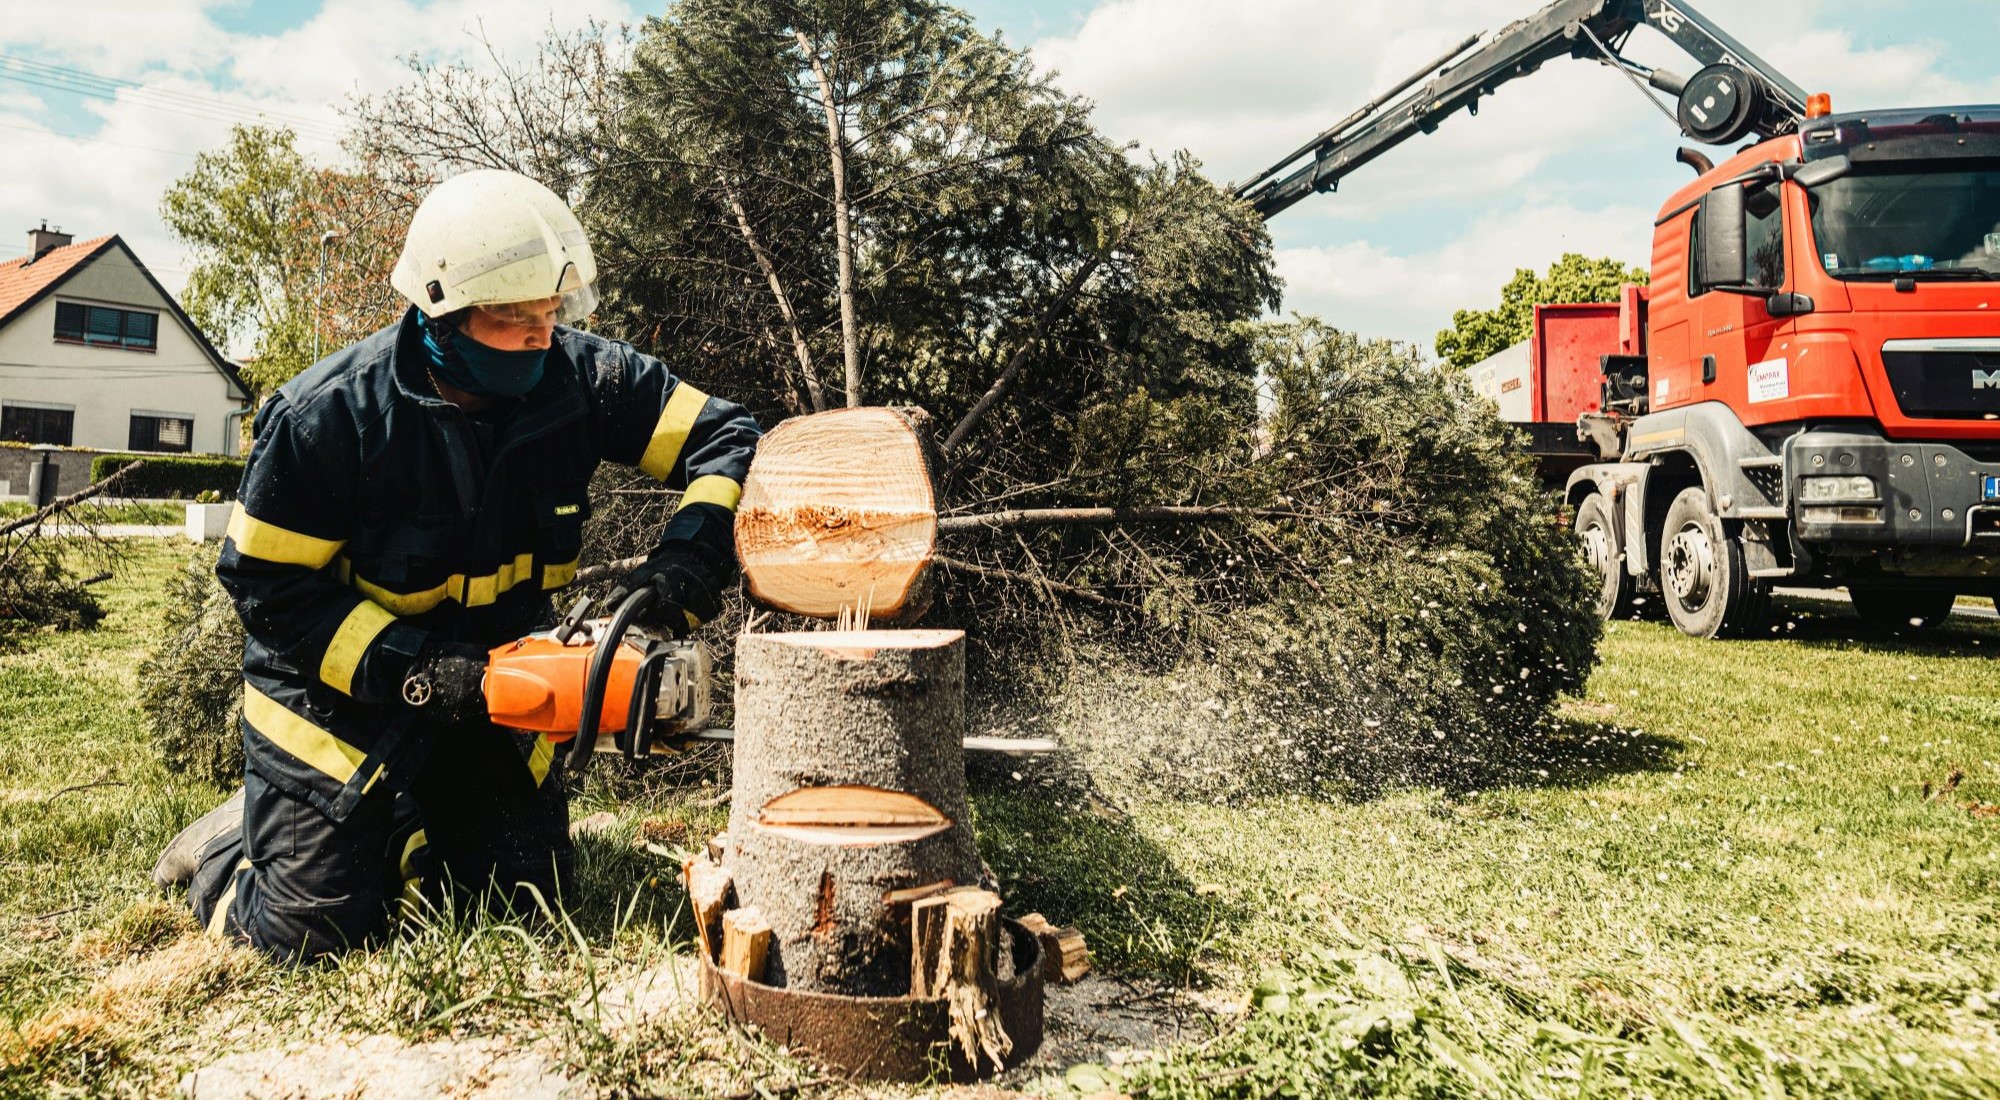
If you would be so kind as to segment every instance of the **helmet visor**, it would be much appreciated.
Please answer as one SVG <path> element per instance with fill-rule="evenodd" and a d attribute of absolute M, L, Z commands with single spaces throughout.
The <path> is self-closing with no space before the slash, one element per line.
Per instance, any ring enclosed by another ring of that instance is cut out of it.
<path fill-rule="evenodd" d="M 588 317 L 599 300 L 593 287 L 586 285 L 561 294 L 527 301 L 479 304 L 476 308 L 495 320 L 521 328 L 547 328 L 557 324 L 570 324 Z"/>

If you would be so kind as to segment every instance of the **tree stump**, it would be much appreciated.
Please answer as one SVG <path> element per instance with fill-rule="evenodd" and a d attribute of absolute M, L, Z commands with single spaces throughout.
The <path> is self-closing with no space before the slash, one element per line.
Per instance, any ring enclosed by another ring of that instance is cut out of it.
<path fill-rule="evenodd" d="M 927 414 L 915 409 L 863 408 L 837 410 L 783 421 L 760 440 L 736 515 L 737 552 L 751 596 L 763 605 L 798 614 L 830 619 L 862 609 L 862 619 L 894 624 L 911 622 L 926 610 L 931 599 L 930 570 L 936 552 L 937 518 Z"/>
<path fill-rule="evenodd" d="M 757 908 L 773 933 L 763 981 L 783 988 L 866 996 L 907 995 L 912 974 L 908 901 L 934 887 L 979 884 L 982 869 L 968 821 L 963 759 L 963 634 L 955 629 L 744 634 L 738 640 L 736 668 L 736 736 L 732 809 L 724 856 L 739 906 Z"/>

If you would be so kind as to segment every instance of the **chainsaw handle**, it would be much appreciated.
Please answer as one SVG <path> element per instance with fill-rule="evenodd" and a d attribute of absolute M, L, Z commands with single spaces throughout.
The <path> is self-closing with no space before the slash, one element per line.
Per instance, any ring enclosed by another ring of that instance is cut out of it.
<path fill-rule="evenodd" d="M 625 633 L 631 623 L 659 594 L 653 586 L 647 586 L 635 590 L 622 601 L 612 613 L 596 643 L 587 671 L 577 735 L 572 742 L 566 760 L 569 769 L 576 770 L 587 764 L 594 750 L 598 726 L 603 710 L 604 698 L 617 649 L 623 644 Z"/>

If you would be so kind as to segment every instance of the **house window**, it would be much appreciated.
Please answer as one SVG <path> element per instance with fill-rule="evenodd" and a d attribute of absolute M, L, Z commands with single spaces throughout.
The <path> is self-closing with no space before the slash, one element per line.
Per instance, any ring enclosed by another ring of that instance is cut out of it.
<path fill-rule="evenodd" d="M 71 302 L 58 301 L 56 309 L 55 338 L 59 341 L 106 345 L 149 351 L 156 350 L 158 313 Z"/>
<path fill-rule="evenodd" d="M 73 443 L 74 406 L 53 406 L 7 402 L 0 405 L 0 438 L 10 442 L 51 444 L 67 446 Z"/>
<path fill-rule="evenodd" d="M 161 413 L 135 411 L 131 414 L 128 448 L 137 451 L 185 452 L 191 451 L 194 418 L 188 414 Z"/>

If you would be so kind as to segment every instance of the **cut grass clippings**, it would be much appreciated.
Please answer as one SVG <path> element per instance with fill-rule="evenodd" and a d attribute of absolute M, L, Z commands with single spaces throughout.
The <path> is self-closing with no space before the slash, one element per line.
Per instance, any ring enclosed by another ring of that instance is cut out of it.
<path fill-rule="evenodd" d="M 2000 1073 L 2000 821 L 1979 808 L 2000 802 L 2000 682 L 1990 673 L 2000 625 L 1962 619 L 1919 641 L 1866 633 L 1844 607 L 1797 601 L 1768 640 L 1697 643 L 1656 622 L 1614 623 L 1588 690 L 1535 748 L 1450 788 L 1396 789 L 1346 802 L 1291 797 L 1226 806 L 1171 803 L 1128 790 L 1078 797 L 1002 770 L 974 770 L 978 836 L 1014 913 L 1035 909 L 1086 930 L 1099 967 L 1116 976 L 1206 988 L 1205 1003 L 1237 1003 L 1205 1042 L 1111 1058 L 1020 1085 L 1057 1094 L 1104 1088 L 1135 1097 L 1378 1095 L 1992 1095 Z M 171 834 L 223 795 L 166 773 L 145 743 L 133 672 L 149 646 L 163 588 L 185 551 L 165 543 L 143 549 L 103 592 L 111 615 L 95 633 L 36 635 L 0 662 L 0 1012 L 0 1095 L 169 1091 L 181 1075 L 228 1052 L 373 1032 L 418 1042 L 493 1035 L 539 1052 L 606 1093 L 723 1095 L 763 1085 L 807 1097 L 855 1092 L 681 1002 L 635 1022 L 610 1007 L 634 976 L 674 966 L 688 935 L 671 857 L 721 827 L 707 790 L 631 780 L 586 787 L 574 816 L 612 809 L 619 824 L 580 841 L 581 891 L 569 918 L 520 923 L 434 912 L 387 944 L 315 971 L 290 972 L 199 937 L 180 905 L 152 897 L 146 868 Z"/>

